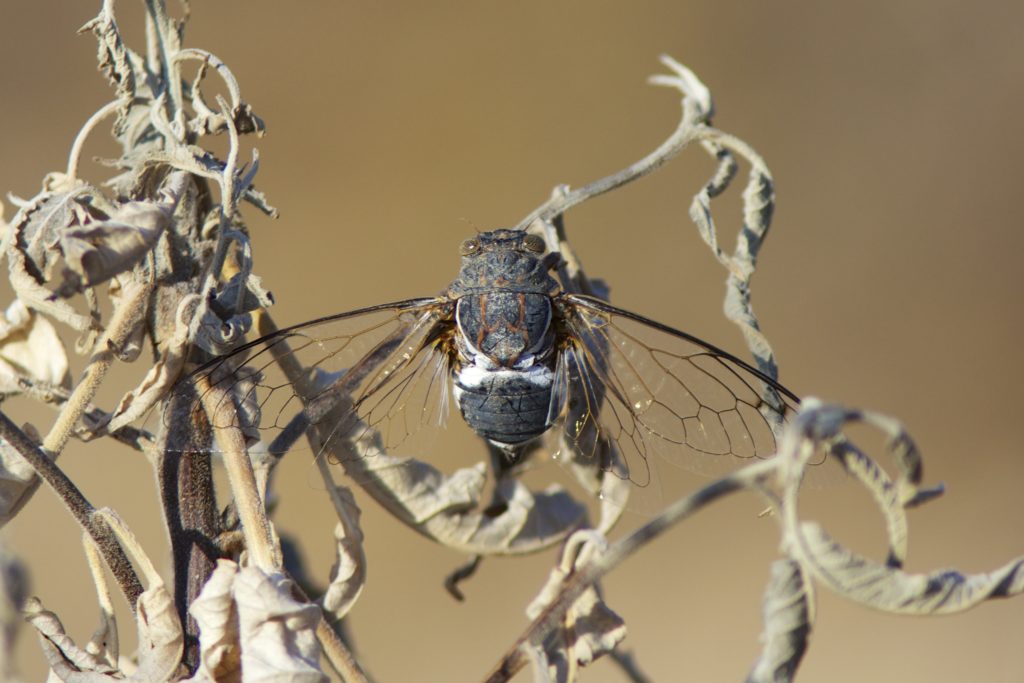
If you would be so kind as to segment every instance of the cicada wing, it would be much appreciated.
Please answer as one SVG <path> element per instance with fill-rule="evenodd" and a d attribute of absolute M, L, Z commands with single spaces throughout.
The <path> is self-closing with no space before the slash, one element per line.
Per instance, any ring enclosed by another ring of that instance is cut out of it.
<path fill-rule="evenodd" d="M 732 459 L 768 458 L 776 453 L 776 428 L 796 412 L 797 396 L 740 359 L 700 339 L 598 300 L 580 295 L 564 295 L 557 301 L 568 338 L 561 363 L 568 370 L 565 430 L 570 438 L 576 438 L 580 452 L 597 451 L 600 438 L 612 442 L 618 451 L 622 475 L 644 487 L 650 480 L 655 457 L 695 470 L 719 470 Z"/>
<path fill-rule="evenodd" d="M 317 450 L 334 452 L 330 443 L 341 438 L 359 438 L 371 429 L 379 435 L 379 445 L 385 450 L 397 449 L 424 425 L 442 426 L 447 416 L 449 387 L 448 354 L 452 324 L 450 303 L 440 299 L 418 299 L 360 309 L 296 325 L 254 341 L 199 368 L 181 382 L 175 393 L 192 397 L 193 411 L 213 415 L 213 427 L 240 427 L 249 440 L 263 442 L 272 452 L 280 453 L 294 444 L 304 444 L 303 435 L 312 427 L 318 437 Z M 220 409 L 223 402 L 231 402 L 225 411 Z"/>

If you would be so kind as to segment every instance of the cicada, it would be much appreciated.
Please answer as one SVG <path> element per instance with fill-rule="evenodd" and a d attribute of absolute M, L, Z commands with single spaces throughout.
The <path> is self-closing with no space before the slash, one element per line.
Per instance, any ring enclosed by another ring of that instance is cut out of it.
<path fill-rule="evenodd" d="M 584 455 L 606 453 L 609 445 L 617 451 L 618 475 L 643 484 L 649 475 L 649 460 L 655 452 L 679 463 L 690 457 L 765 458 L 775 453 L 774 428 L 788 417 L 800 401 L 795 394 L 743 360 L 692 335 L 616 307 L 599 298 L 563 291 L 552 273 L 559 261 L 540 236 L 517 230 L 501 229 L 480 233 L 460 244 L 461 266 L 457 277 L 440 295 L 372 306 L 298 324 L 247 344 L 197 370 L 210 386 L 230 389 L 237 403 L 255 408 L 257 435 L 266 438 L 265 430 L 318 426 L 323 441 L 352 438 L 374 429 L 385 452 L 398 448 L 423 425 L 442 425 L 452 398 L 466 424 L 512 462 L 554 432 Z M 283 358 L 300 361 L 308 382 L 266 380 L 270 368 Z"/>

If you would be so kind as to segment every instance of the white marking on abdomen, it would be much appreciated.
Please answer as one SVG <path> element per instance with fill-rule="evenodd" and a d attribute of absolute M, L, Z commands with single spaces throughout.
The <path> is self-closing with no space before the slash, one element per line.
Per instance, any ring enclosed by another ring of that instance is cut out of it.
<path fill-rule="evenodd" d="M 537 387 L 546 388 L 552 385 L 554 377 L 552 370 L 542 365 L 533 365 L 528 368 L 520 370 L 502 369 L 490 369 L 471 363 L 462 366 L 457 373 L 456 391 L 461 386 L 468 388 L 479 388 L 486 379 L 511 378 L 525 379 Z"/>

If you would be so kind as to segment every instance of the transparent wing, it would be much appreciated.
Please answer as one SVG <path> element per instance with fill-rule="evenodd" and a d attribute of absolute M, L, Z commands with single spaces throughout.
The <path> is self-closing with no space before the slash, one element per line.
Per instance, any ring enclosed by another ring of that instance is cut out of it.
<path fill-rule="evenodd" d="M 599 453 L 599 438 L 615 443 L 625 470 L 622 474 L 643 487 L 650 481 L 654 455 L 693 469 L 718 468 L 732 459 L 766 458 L 776 454 L 775 427 L 794 414 L 799 400 L 794 394 L 738 358 L 695 337 L 587 296 L 565 295 L 558 300 L 568 339 L 560 356 L 553 407 L 566 421 L 565 429 L 582 453 Z"/>
<path fill-rule="evenodd" d="M 448 351 L 453 327 L 451 303 L 442 299 L 416 299 L 347 312 L 287 328 L 248 344 L 199 368 L 181 382 L 174 394 L 187 396 L 194 413 L 214 414 L 213 427 L 238 426 L 250 441 L 262 441 L 273 453 L 281 453 L 300 440 L 310 426 L 315 426 L 325 450 L 333 439 L 359 436 L 356 430 L 377 429 L 384 449 L 398 448 L 423 425 L 442 425 L 447 416 L 449 386 Z"/>

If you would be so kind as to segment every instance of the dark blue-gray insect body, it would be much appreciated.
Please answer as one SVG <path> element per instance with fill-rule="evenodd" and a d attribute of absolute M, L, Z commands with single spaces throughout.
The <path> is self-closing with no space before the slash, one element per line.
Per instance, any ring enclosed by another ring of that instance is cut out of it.
<path fill-rule="evenodd" d="M 454 337 L 457 353 L 453 361 L 453 391 L 463 417 L 473 430 L 499 447 L 510 447 L 528 442 L 540 436 L 550 427 L 549 417 L 555 372 L 556 354 L 552 298 L 559 285 L 549 274 L 551 260 L 542 258 L 545 248 L 542 238 L 513 230 L 496 230 L 465 241 L 461 246 L 462 266 L 458 277 L 446 293 L 456 301 L 456 332 Z"/>

